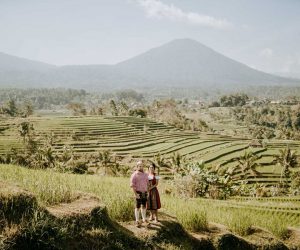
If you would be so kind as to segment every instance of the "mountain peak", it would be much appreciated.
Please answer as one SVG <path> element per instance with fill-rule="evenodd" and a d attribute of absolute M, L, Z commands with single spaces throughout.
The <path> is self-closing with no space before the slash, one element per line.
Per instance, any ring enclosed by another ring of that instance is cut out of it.
<path fill-rule="evenodd" d="M 40 86 L 40 84 L 48 85 L 75 87 L 83 88 L 88 86 L 91 88 L 100 88 L 104 86 L 111 86 L 111 88 L 129 88 L 133 86 L 164 87 L 194 87 L 221 86 L 225 87 L 253 85 L 299 84 L 299 80 L 295 80 L 271 75 L 251 68 L 219 53 L 195 40 L 187 38 L 177 39 L 132 58 L 117 64 L 108 66 L 102 65 L 91 65 L 67 67 L 57 67 L 47 64 L 7 55 L 0 53 L 0 84 L 19 84 Z"/>
<path fill-rule="evenodd" d="M 169 42 L 170 43 L 186 44 L 200 44 L 199 42 L 193 39 L 189 38 L 177 38 L 179 39 L 175 39 Z"/>
<path fill-rule="evenodd" d="M 262 72 L 253 69 L 245 65 L 227 57 L 219 53 L 195 40 L 187 38 L 173 40 L 159 47 L 150 50 L 140 55 L 117 64 L 116 67 L 123 75 L 128 75 L 133 76 L 141 81 L 153 83 L 164 83 L 172 86 L 189 86 L 212 85 L 243 84 L 262 85 L 277 84 L 285 82 L 289 80 Z"/>
<path fill-rule="evenodd" d="M 176 49 L 177 48 L 185 48 L 202 49 L 211 50 L 212 52 L 212 49 L 197 41 L 189 38 L 182 38 L 178 39 L 175 39 L 161 46 L 162 47 L 171 47 Z"/>

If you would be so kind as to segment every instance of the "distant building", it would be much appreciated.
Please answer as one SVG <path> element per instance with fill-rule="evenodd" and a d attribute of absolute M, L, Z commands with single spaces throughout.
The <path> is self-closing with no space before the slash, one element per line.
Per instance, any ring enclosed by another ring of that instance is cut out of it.
<path fill-rule="evenodd" d="M 269 103 L 274 104 L 281 104 L 283 102 L 279 100 L 273 100 Z"/>

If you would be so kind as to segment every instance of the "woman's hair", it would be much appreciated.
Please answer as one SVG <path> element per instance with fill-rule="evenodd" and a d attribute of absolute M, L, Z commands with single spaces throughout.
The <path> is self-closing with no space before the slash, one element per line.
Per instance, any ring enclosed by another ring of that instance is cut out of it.
<path fill-rule="evenodd" d="M 149 169 L 151 165 L 155 171 L 156 167 L 155 163 L 151 162 L 149 166 Z"/>

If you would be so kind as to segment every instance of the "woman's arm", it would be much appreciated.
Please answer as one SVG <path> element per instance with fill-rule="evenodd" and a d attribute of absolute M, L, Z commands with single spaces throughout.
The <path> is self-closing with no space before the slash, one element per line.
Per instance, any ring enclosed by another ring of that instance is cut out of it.
<path fill-rule="evenodd" d="M 156 184 L 151 186 L 150 189 L 152 189 L 158 186 L 158 180 L 156 180 Z"/>

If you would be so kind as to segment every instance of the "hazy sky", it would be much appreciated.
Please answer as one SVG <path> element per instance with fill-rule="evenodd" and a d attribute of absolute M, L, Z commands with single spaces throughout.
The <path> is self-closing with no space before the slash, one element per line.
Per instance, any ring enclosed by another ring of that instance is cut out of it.
<path fill-rule="evenodd" d="M 177 38 L 192 38 L 234 59 L 261 70 L 269 72 L 276 72 L 300 77 L 300 0 L 0 0 L 0 51 L 10 54 L 59 65 L 72 64 L 112 64 L 129 58 L 147 50 Z"/>

